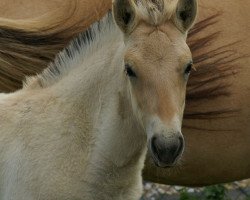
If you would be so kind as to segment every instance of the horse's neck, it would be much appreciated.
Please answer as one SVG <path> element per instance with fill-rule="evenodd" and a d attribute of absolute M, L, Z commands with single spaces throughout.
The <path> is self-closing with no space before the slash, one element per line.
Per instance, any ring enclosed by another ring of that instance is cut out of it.
<path fill-rule="evenodd" d="M 141 173 L 139 169 L 142 169 L 145 155 L 145 137 L 133 114 L 129 94 L 124 74 L 123 57 L 123 44 L 121 35 L 118 35 L 112 39 L 113 43 L 107 42 L 102 45 L 101 48 L 95 50 L 91 57 L 86 58 L 81 66 L 76 68 L 63 79 L 57 83 L 54 89 L 56 93 L 60 93 L 63 98 L 68 100 L 67 104 L 78 109 L 71 109 L 77 111 L 77 115 L 83 120 L 84 125 L 88 125 L 87 131 L 79 134 L 85 134 L 83 138 L 93 138 L 89 141 L 90 149 L 89 161 L 90 167 L 86 177 L 94 174 L 95 178 L 105 180 L 102 174 L 114 174 L 113 170 L 117 172 L 122 169 L 130 170 L 137 175 Z M 123 181 L 122 177 L 117 174 L 120 181 Z M 93 176 L 88 178 L 93 180 Z M 95 181 L 96 184 L 101 181 Z M 77 117 L 75 113 L 72 115 Z M 125 175 L 130 172 L 128 170 Z"/>

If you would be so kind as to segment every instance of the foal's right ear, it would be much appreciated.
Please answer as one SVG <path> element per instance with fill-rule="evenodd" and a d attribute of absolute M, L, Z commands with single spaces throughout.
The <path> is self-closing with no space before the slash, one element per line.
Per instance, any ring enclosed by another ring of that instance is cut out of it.
<path fill-rule="evenodd" d="M 181 31 L 186 32 L 193 26 L 195 19 L 197 15 L 197 9 L 198 5 L 197 4 L 197 0 L 179 0 L 178 3 L 176 12 L 174 21 L 177 26 Z"/>
<path fill-rule="evenodd" d="M 115 20 L 117 24 L 124 33 L 127 34 L 132 31 L 135 21 L 135 10 L 133 4 L 135 3 L 131 0 L 113 0 L 113 15 Z"/>

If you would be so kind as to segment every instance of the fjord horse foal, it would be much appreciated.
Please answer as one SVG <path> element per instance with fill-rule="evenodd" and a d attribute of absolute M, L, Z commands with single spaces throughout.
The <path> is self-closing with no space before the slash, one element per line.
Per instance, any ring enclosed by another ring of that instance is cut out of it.
<path fill-rule="evenodd" d="M 186 43 L 187 32 L 194 22 L 197 10 L 197 4 L 195 0 L 166 1 L 162 0 L 154 1 L 143 0 L 139 1 L 115 0 L 113 4 L 113 17 L 110 12 L 99 22 L 94 24 L 86 32 L 79 35 L 55 60 L 44 72 L 36 76 L 27 78 L 23 89 L 11 94 L 0 96 L 0 178 L 0 200 L 7 200 L 57 200 L 75 199 L 90 200 L 135 200 L 140 198 L 142 191 L 142 173 L 147 147 L 157 167 L 170 167 L 175 165 L 181 157 L 184 149 L 184 141 L 181 131 L 182 120 L 185 103 L 186 86 L 192 66 L 192 59 L 190 50 Z"/>
<path fill-rule="evenodd" d="M 211 1 L 199 0 L 199 16 L 196 25 L 189 33 L 188 42 L 192 52 L 196 70 L 192 72 L 188 83 L 186 109 L 184 114 L 183 131 L 186 142 L 186 146 L 182 161 L 176 166 L 172 168 L 156 168 L 149 154 L 144 171 L 144 179 L 166 184 L 196 186 L 207 185 L 238 180 L 250 177 L 250 145 L 250 127 L 248 122 L 250 110 L 250 93 L 248 89 L 250 70 L 249 47 L 250 37 L 248 38 L 250 13 L 248 9 L 250 1 L 218 0 Z M 59 0 L 32 0 L 0 0 L 0 16 L 5 17 L 0 19 L 0 91 L 14 91 L 21 87 L 24 76 L 40 73 L 54 58 L 58 51 L 65 47 L 76 34 L 83 31 L 94 22 L 100 19 L 111 7 L 111 0 L 83 0 L 79 1 Z M 16 20 L 10 20 L 5 18 L 11 18 Z"/>

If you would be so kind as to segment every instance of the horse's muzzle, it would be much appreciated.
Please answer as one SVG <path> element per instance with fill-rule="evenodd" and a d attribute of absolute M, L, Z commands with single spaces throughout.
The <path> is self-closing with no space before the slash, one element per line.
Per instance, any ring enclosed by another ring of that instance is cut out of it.
<path fill-rule="evenodd" d="M 173 167 L 181 156 L 183 152 L 184 148 L 184 141 L 183 136 L 179 133 L 175 133 L 177 134 L 172 134 L 177 136 L 169 138 L 168 138 L 162 134 L 153 136 L 150 140 L 149 143 L 149 148 L 151 152 L 154 161 L 157 166 L 160 167 L 164 168 L 169 167 Z"/>

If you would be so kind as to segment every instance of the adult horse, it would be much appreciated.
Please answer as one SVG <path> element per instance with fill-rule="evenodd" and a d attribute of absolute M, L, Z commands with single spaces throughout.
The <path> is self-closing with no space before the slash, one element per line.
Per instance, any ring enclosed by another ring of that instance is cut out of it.
<path fill-rule="evenodd" d="M 238 1 L 228 0 L 205 1 L 201 0 L 200 5 L 199 22 L 190 35 L 190 43 L 197 69 L 191 74 L 187 96 L 187 105 L 184 120 L 184 134 L 187 146 L 184 155 L 184 159 L 178 168 L 168 169 L 156 169 L 148 159 L 144 174 L 145 178 L 157 182 L 184 185 L 203 185 L 236 180 L 250 177 L 250 128 L 249 124 L 250 102 L 249 78 L 250 71 L 249 67 L 250 61 L 248 55 L 250 51 L 248 34 L 250 14 L 248 10 L 250 3 L 242 0 Z M 110 7 L 110 1 L 91 1 L 83 0 L 72 6 L 66 5 L 54 13 L 36 20 L 13 21 L 5 20 L 0 23 L 6 27 L 18 27 L 26 30 L 18 31 L 11 29 L 1 34 L 1 79 L 0 83 L 3 91 L 9 91 L 20 86 L 20 81 L 24 75 L 41 70 L 54 56 L 73 36 L 105 13 Z M 26 0 L 12 1 L 1 1 L 3 10 L 1 14 L 5 17 L 16 18 L 28 18 L 35 15 L 38 9 L 38 15 L 54 8 L 60 1 L 31 1 Z M 15 36 L 6 40 L 7 36 Z M 65 16 L 65 7 L 68 15 Z M 11 70 L 14 65 L 16 70 Z M 33 31 L 27 34 L 27 30 Z"/>
<path fill-rule="evenodd" d="M 138 200 L 142 194 L 142 171 L 147 151 L 147 146 L 156 165 L 163 168 L 174 166 L 181 157 L 184 147 L 184 141 L 181 131 L 185 103 L 186 87 L 193 63 L 190 50 L 186 43 L 187 33 L 193 24 L 197 13 L 197 2 L 188 0 L 170 1 L 160 0 L 156 1 L 140 0 L 142 1 L 114 0 L 112 14 L 110 12 L 99 22 L 92 25 L 88 30 L 81 34 L 65 49 L 58 56 L 53 63 L 39 75 L 27 78 L 24 88 L 12 94 L 1 94 L 0 99 L 0 200 L 54 200 L 58 199 L 63 200 L 75 199 L 82 200 Z"/>

